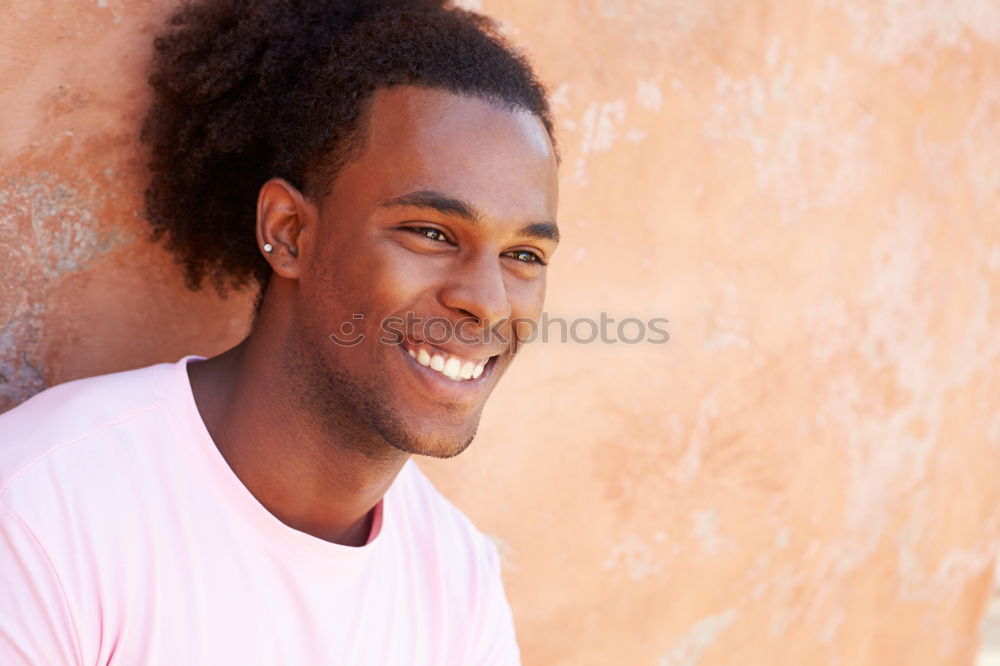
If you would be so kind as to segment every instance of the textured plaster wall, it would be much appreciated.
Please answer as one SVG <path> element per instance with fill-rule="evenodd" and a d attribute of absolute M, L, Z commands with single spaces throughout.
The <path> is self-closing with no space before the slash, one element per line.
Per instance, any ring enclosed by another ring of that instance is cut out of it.
<path fill-rule="evenodd" d="M 1000 10 L 997 0 L 591 0 L 546 2 L 487 0 L 463 3 L 500 17 L 508 33 L 531 53 L 552 88 L 563 152 L 561 225 L 565 239 L 550 272 L 549 312 L 562 317 L 669 317 L 667 345 L 537 344 L 528 347 L 487 410 L 477 443 L 457 460 L 421 462 L 437 484 L 499 543 L 526 664 L 650 664 L 655 666 L 970 664 L 1000 539 Z M 188 293 L 165 251 L 149 244 L 141 217 L 142 161 L 135 135 L 146 101 L 144 70 L 152 31 L 173 4 L 108 0 L 76 3 L 12 1 L 0 6 L 0 410 L 67 379 L 220 350 L 238 341 L 246 327 L 247 299 Z"/>

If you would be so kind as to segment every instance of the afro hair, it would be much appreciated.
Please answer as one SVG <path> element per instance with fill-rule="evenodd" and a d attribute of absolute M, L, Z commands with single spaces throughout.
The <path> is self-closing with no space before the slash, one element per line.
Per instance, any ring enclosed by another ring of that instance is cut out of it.
<path fill-rule="evenodd" d="M 340 168 L 363 146 L 365 113 L 375 90 L 404 84 L 426 86 L 480 98 L 509 109 L 527 110 L 540 118 L 552 138 L 553 132 L 546 92 L 525 58 L 501 37 L 494 22 L 484 16 L 432 0 L 207 0 L 183 5 L 155 41 L 150 79 L 154 100 L 142 127 L 142 139 L 151 149 L 145 214 L 152 226 L 154 240 L 164 240 L 183 268 L 189 288 L 198 289 L 208 278 L 223 295 L 230 288 L 266 285 L 271 269 L 258 250 L 255 233 L 257 194 L 269 178 L 281 177 L 312 197 L 323 197 Z"/>

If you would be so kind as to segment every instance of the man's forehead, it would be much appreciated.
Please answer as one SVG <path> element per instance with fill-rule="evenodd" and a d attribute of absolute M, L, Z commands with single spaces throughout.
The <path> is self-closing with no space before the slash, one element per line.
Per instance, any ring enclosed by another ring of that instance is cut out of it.
<path fill-rule="evenodd" d="M 414 191 L 431 190 L 471 202 L 488 215 L 553 219 L 556 213 L 558 185 L 554 151 L 544 126 L 538 118 L 527 112 L 506 110 L 483 100 L 440 90 L 411 86 L 399 86 L 378 91 L 373 97 L 367 121 L 363 148 L 357 158 L 345 167 L 341 184 L 357 192 L 358 187 L 368 191 L 368 199 L 382 201 Z"/>
<path fill-rule="evenodd" d="M 438 141 L 443 146 L 454 143 L 455 135 L 474 136 L 483 142 L 491 135 L 498 141 L 507 141 L 540 159 L 555 158 L 554 150 L 542 121 L 527 110 L 510 108 L 479 97 L 424 86 L 401 85 L 376 91 L 369 106 L 367 124 L 369 138 L 405 142 L 409 139 L 418 142 Z"/>

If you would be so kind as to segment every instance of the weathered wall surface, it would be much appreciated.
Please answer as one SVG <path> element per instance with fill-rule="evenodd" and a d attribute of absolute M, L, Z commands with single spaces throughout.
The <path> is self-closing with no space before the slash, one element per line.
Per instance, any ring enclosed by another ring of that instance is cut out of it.
<path fill-rule="evenodd" d="M 456 460 L 421 462 L 443 490 L 499 541 L 526 664 L 652 664 L 661 666 L 971 664 L 1000 534 L 1000 5 L 993 0 L 751 0 L 591 0 L 548 2 L 485 0 L 463 3 L 493 13 L 533 56 L 554 94 L 563 154 L 561 225 L 565 239 L 551 269 L 548 311 L 561 317 L 669 317 L 668 344 L 534 344 L 491 402 L 476 445 Z M 224 349 L 246 330 L 247 300 L 188 293 L 167 254 L 148 243 L 139 210 L 142 173 L 135 132 L 146 102 L 143 73 L 151 34 L 172 3 L 13 1 L 0 13 L 0 410 L 63 380 Z"/>

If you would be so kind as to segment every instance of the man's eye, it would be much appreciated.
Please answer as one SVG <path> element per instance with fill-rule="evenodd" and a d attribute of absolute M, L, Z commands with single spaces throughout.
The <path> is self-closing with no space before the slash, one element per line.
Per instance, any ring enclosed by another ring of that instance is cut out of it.
<path fill-rule="evenodd" d="M 410 228 L 411 231 L 430 239 L 436 241 L 449 242 L 447 237 L 441 230 L 434 228 Z"/>
<path fill-rule="evenodd" d="M 544 266 L 544 263 L 539 255 L 533 252 L 525 250 L 517 250 L 507 253 L 508 256 L 525 263 L 536 263 Z"/>

